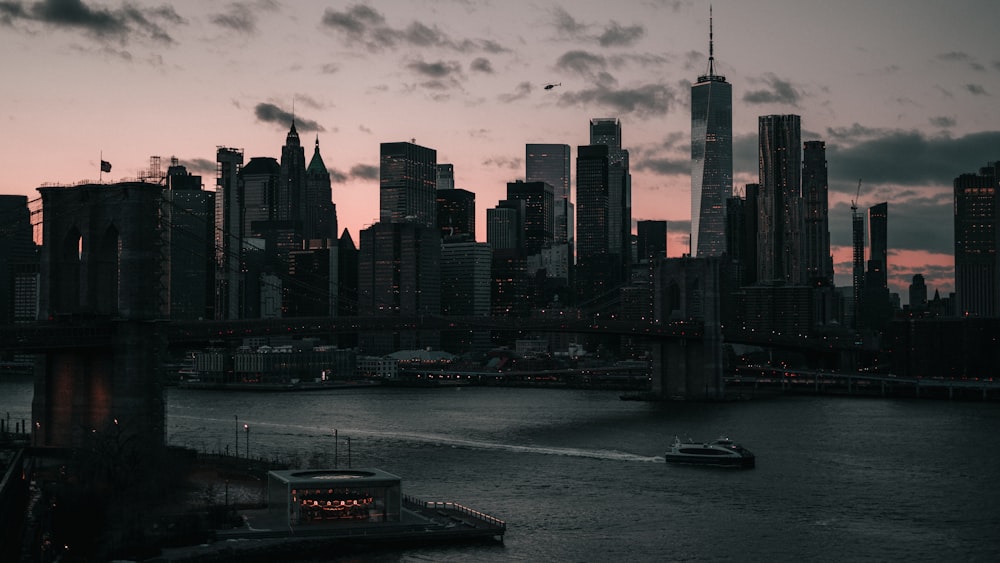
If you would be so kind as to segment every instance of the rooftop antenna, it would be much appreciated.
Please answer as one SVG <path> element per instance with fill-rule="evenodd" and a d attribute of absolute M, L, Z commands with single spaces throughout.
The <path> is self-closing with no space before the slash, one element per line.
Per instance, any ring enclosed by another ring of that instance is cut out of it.
<path fill-rule="evenodd" d="M 714 76 L 714 47 L 713 28 L 713 24 L 712 5 L 710 5 L 710 46 L 709 50 L 710 54 L 709 59 L 709 66 L 708 73 L 710 77 Z"/>

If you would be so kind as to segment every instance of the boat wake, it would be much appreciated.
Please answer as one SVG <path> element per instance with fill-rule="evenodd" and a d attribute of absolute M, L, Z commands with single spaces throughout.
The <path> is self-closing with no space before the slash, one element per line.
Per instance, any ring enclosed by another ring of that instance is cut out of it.
<path fill-rule="evenodd" d="M 664 463 L 664 456 L 646 456 L 614 450 L 604 450 L 504 443 L 469 439 L 437 434 L 429 434 L 406 432 L 364 430 L 351 428 L 343 428 L 338 430 L 341 437 L 371 438 L 402 441 L 410 443 L 467 448 L 483 450 L 493 450 L 518 453 L 576 457 L 614 461 Z M 248 421 L 253 425 L 271 428 L 276 432 L 286 432 L 306 438 L 311 437 L 318 439 L 331 438 L 333 433 L 330 429 L 302 425 L 267 423 Z M 171 418 L 188 418 L 205 421 L 200 417 L 187 417 L 175 415 Z"/>

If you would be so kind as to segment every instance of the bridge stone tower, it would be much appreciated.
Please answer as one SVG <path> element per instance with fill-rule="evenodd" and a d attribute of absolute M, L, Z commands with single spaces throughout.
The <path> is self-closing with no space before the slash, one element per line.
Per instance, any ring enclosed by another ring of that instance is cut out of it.
<path fill-rule="evenodd" d="M 38 361 L 33 402 L 33 442 L 36 446 L 81 447 L 93 432 L 113 431 L 116 439 L 141 444 L 141 448 L 161 449 L 165 441 L 165 410 L 162 387 L 156 375 L 160 348 L 153 321 L 165 318 L 160 217 L 161 187 L 155 184 L 132 182 L 39 188 L 43 209 L 43 239 L 39 320 L 64 328 L 70 340 L 74 330 L 109 334 L 109 338 L 91 347 L 65 346 L 56 341 Z"/>
<path fill-rule="evenodd" d="M 720 259 L 716 257 L 698 258 L 685 257 L 665 260 L 658 264 L 655 282 L 654 306 L 662 322 L 689 322 L 695 332 L 702 332 L 701 340 L 663 340 L 653 347 L 653 378 L 651 391 L 659 397 L 690 400 L 716 400 L 724 397 L 720 295 Z"/>

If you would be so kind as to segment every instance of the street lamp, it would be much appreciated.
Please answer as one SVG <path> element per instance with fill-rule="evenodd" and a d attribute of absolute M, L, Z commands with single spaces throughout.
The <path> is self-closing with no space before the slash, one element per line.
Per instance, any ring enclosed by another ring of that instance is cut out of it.
<path fill-rule="evenodd" d="M 244 429 L 246 433 L 246 456 L 248 460 L 250 459 L 249 450 L 249 435 L 250 429 L 248 425 L 249 424 L 244 424 Z"/>

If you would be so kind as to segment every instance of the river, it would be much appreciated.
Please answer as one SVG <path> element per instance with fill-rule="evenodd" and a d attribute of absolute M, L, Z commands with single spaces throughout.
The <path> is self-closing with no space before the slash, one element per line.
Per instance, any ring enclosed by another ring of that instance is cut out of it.
<path fill-rule="evenodd" d="M 995 443 L 1000 427 L 1000 403 L 787 396 L 717 404 L 620 401 L 617 392 L 549 389 L 461 387 L 432 389 L 381 388 L 281 393 L 224 392 L 176 389 L 167 390 L 168 443 L 210 451 L 238 450 L 253 455 L 298 460 L 302 466 L 348 466 L 348 437 L 352 467 L 374 466 L 402 477 L 404 493 L 426 500 L 455 501 L 508 521 L 504 544 L 417 548 L 352 556 L 342 561 L 861 561 L 1000 561 L 1000 450 Z M 758 465 L 752 471 L 666 465 L 662 454 L 675 435 L 708 440 L 725 433 L 756 453 Z M 0 416 L 10 413 L 11 421 L 30 420 L 31 385 L 27 381 L 0 382 Z M 340 436 L 336 461 L 333 435 Z"/>

